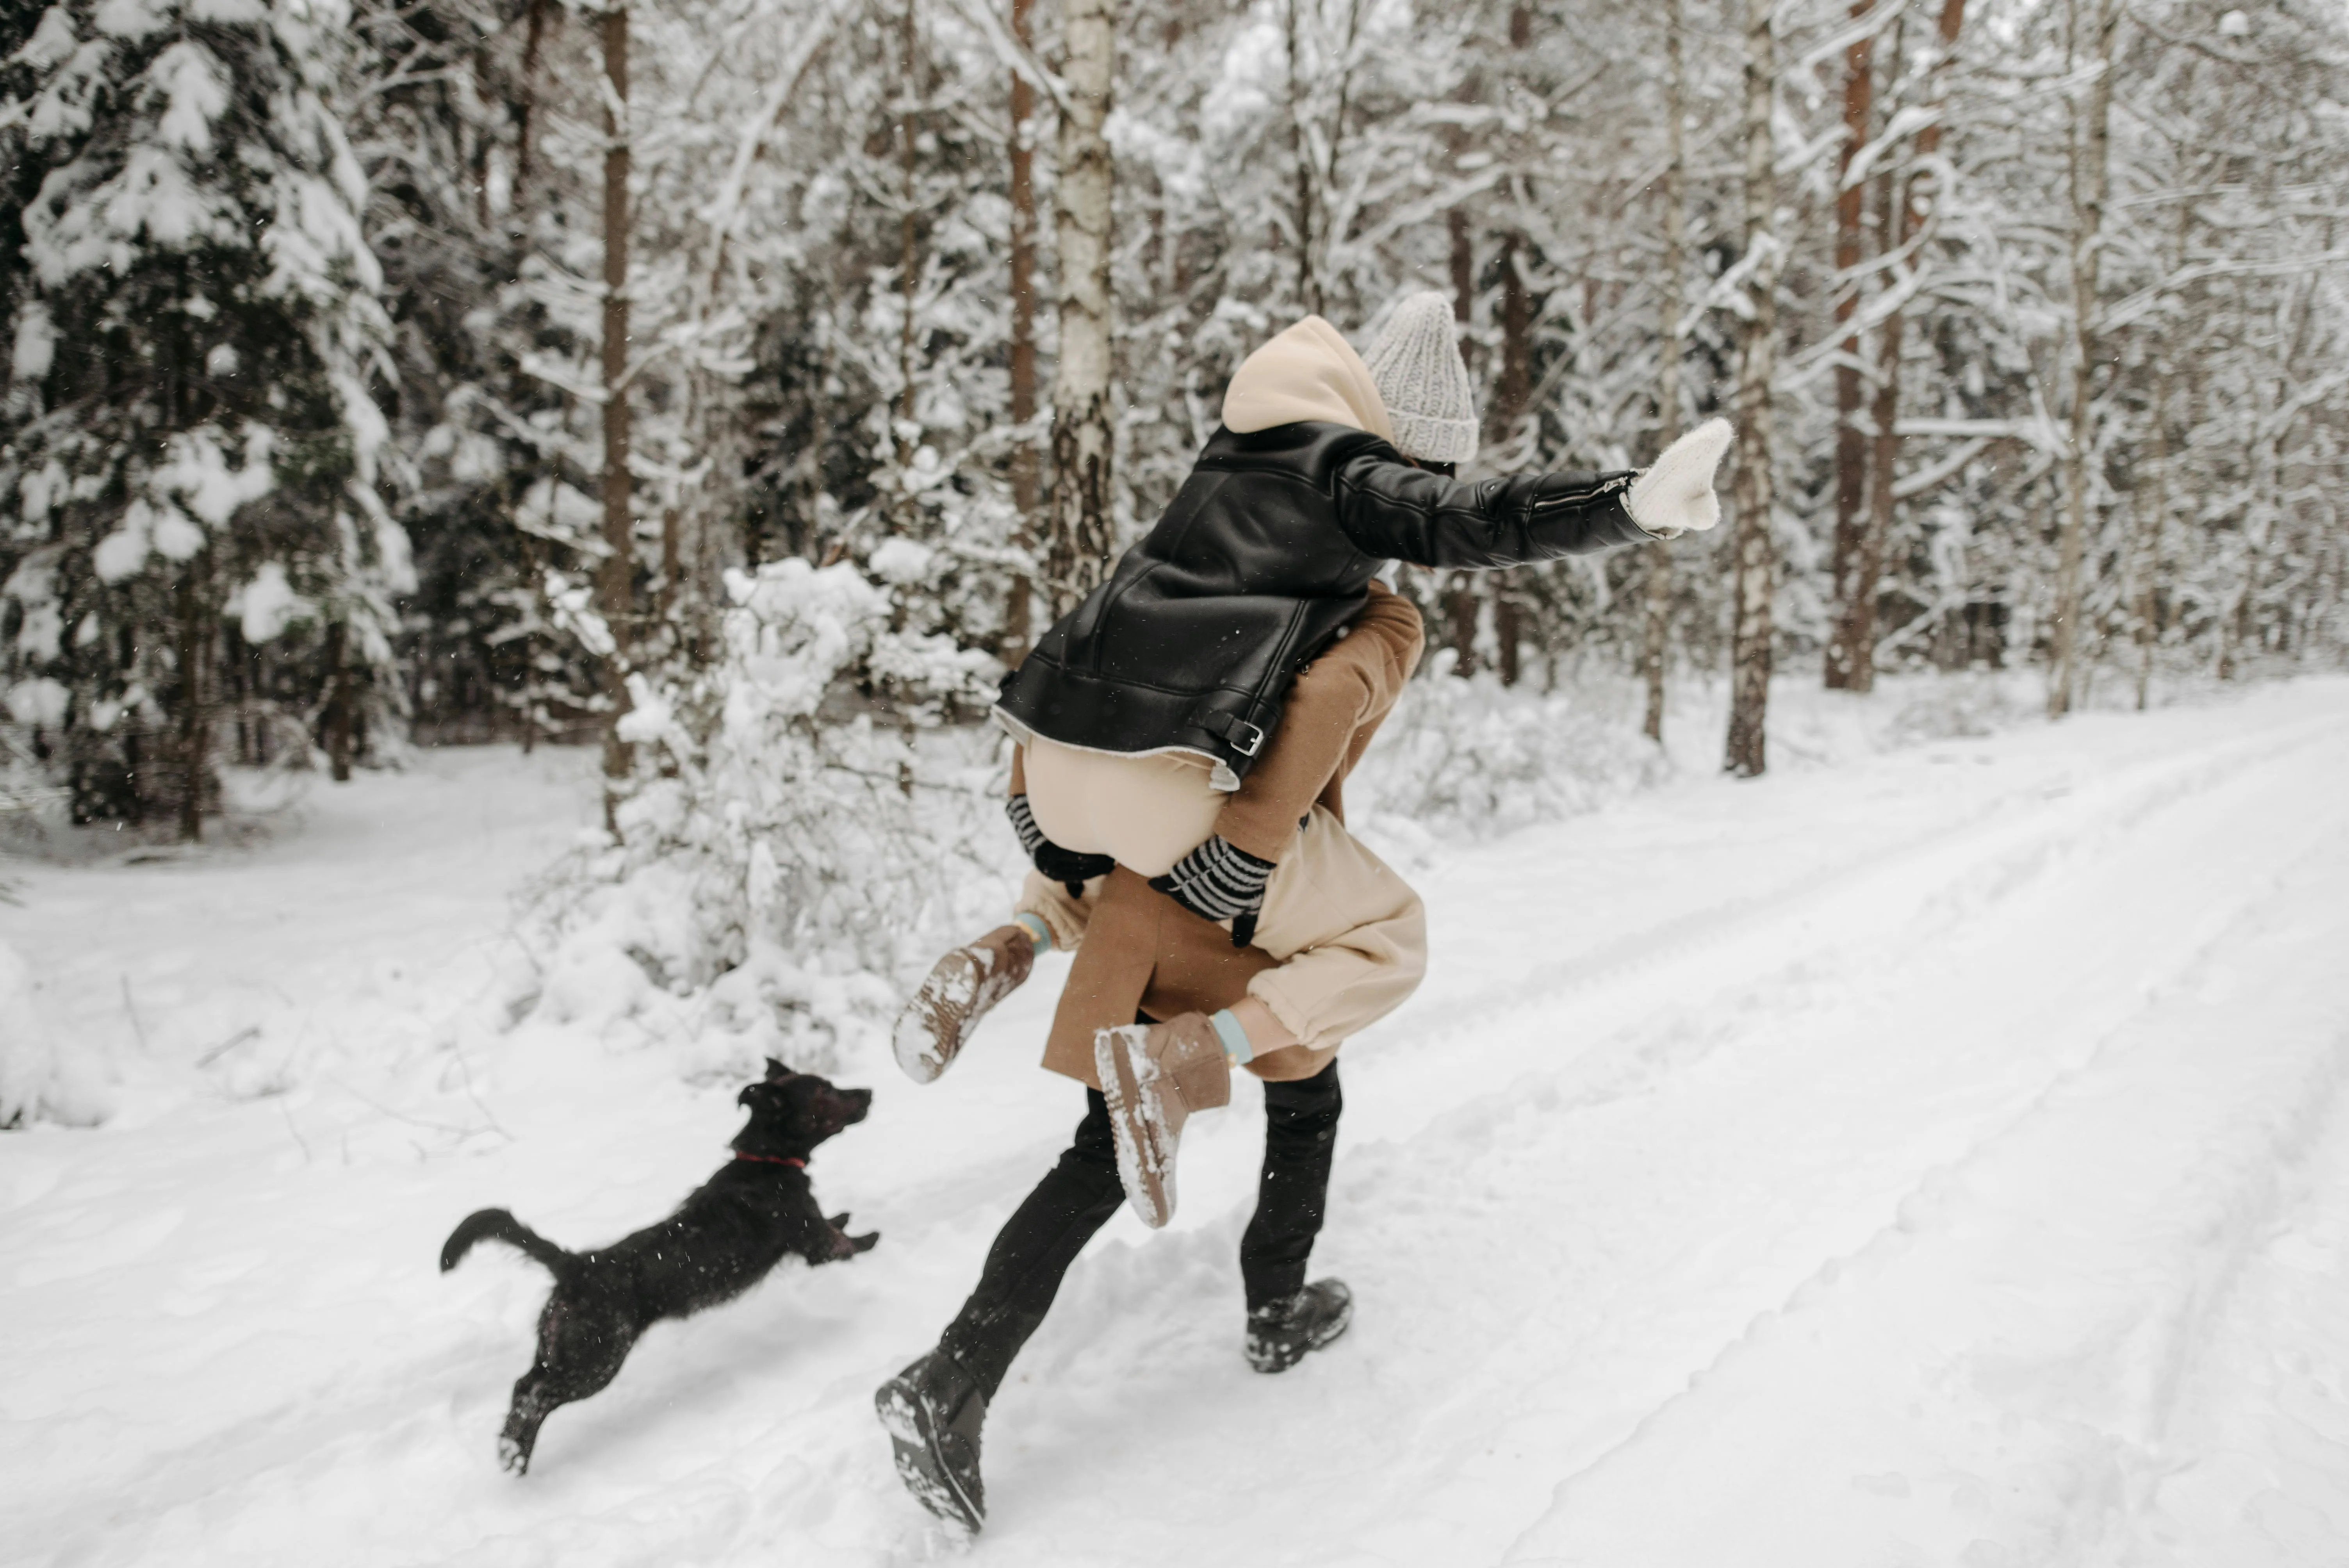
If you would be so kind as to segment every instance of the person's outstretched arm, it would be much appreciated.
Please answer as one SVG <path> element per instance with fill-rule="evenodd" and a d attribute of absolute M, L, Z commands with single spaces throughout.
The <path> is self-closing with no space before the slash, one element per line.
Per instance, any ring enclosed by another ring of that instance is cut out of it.
<path fill-rule="evenodd" d="M 1434 569 L 1506 568 L 1656 538 L 1633 521 L 1623 501 L 1638 474 L 1633 470 L 1602 473 L 1572 470 L 1470 481 L 1455 480 L 1371 452 L 1347 461 L 1338 473 L 1336 496 L 1340 526 L 1364 554 Z"/>
<path fill-rule="evenodd" d="M 1713 491 L 1713 474 L 1733 436 L 1727 421 L 1713 418 L 1677 439 L 1647 470 L 1567 471 L 1463 482 L 1366 450 L 1340 468 L 1336 489 L 1340 525 L 1363 553 L 1438 569 L 1506 567 L 1707 530 L 1718 523 L 1721 511 Z"/>

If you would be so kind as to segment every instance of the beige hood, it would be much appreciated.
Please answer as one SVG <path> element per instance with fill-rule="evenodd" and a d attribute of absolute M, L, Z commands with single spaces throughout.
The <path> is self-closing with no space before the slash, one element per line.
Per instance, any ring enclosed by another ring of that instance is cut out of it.
<path fill-rule="evenodd" d="M 1319 315 L 1309 315 L 1267 342 L 1246 359 L 1229 381 L 1221 414 L 1224 426 L 1238 434 L 1308 420 L 1333 423 L 1365 430 L 1391 442 L 1395 436 L 1382 399 L 1363 360 L 1340 332 Z"/>

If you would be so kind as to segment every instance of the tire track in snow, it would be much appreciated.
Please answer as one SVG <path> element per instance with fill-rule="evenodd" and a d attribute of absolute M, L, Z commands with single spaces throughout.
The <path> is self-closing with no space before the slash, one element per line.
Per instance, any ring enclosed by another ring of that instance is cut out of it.
<path fill-rule="evenodd" d="M 1654 1057 L 1643 1048 L 1654 1042 L 1654 1029 L 1631 1030 L 1612 1052 L 1595 1052 L 1595 1057 L 1557 1070 L 1526 1076 L 1505 1094 L 1485 1097 L 1442 1118 L 1446 1135 L 1436 1139 L 1411 1139 L 1385 1154 L 1399 1172 L 1444 1168 L 1458 1162 L 1492 1162 L 1497 1130 L 1510 1130 L 1510 1119 L 1528 1096 L 1537 1096 L 1531 1118 L 1546 1123 L 1562 1108 L 1571 1110 L 1620 1099 L 1654 1085 L 1670 1085 L 1673 1076 L 1695 1071 L 1705 1052 L 1665 1052 Z M 2241 774 L 2241 768 L 2220 768 L 2200 782 L 2204 788 L 2179 787 L 2173 781 L 2159 781 L 2136 799 L 2136 810 L 2121 812 L 2115 827 L 2111 820 L 2095 848 L 2105 854 L 2138 843 L 2129 830 L 2163 810 L 2208 796 L 2208 789 Z M 1819 1009 L 1786 991 L 1784 976 L 1765 976 L 1736 998 L 1779 1019 L 1775 1033 L 1787 1033 L 1794 1016 Z M 2002 907 L 2031 891 L 2033 875 L 1992 874 L 1978 899 L 1971 899 L 1971 919 L 1992 923 L 2007 914 Z M 2045 833 L 2038 833 L 2023 845 L 2020 862 L 2036 875 L 2062 861 L 2078 871 L 2094 871 L 2095 853 L 2056 858 L 2044 852 Z M 1499 1211 L 1464 1216 L 1464 1228 L 1506 1233 L 1525 1231 L 1525 1216 L 1516 1216 L 1516 1223 Z M 1798 987 L 1820 992 L 1830 1008 L 1849 1003 L 1837 1000 L 1835 976 L 1812 975 Z M 1933 927 L 1949 927 L 1949 908 L 1936 908 L 1936 897 L 1921 897 L 1918 903 Z M 1713 1030 L 1707 1049 L 1732 1039 L 1750 1046 L 1750 1028 L 1744 1033 L 1735 1026 Z M 1610 1062 L 1624 1073 L 1616 1082 L 1589 1082 L 1594 1065 Z M 1721 1348 L 1717 1341 L 1703 1344 L 1687 1371 L 1692 1371 Z M 1380 1150 L 1352 1150 L 1350 1161 L 1358 1172 L 1368 1160 L 1377 1160 Z M 1371 1180 L 1375 1188 L 1391 1191 L 1408 1178 L 1399 1174 L 1390 1181 Z M 1349 1203 L 1349 1217 L 1373 1201 L 1367 1191 Z M 1873 952 L 1850 961 L 1860 968 L 1881 962 Z M 1774 1295 L 1761 1295 L 1744 1314 L 1771 1305 Z M 1900 946 L 1915 946 L 1915 932 L 1900 932 Z M 1554 1131 L 1540 1130 L 1529 1135 L 1538 1144 Z M 1895 978 L 1883 987 L 1895 992 L 1909 981 Z M 1493 1277 L 1506 1278 L 1506 1263 L 1496 1263 Z M 1681 1150 L 1664 1150 L 1665 1160 L 1682 1160 Z M 1815 1262 L 1798 1264 L 1805 1271 Z M 1962 1151 L 1952 1148 L 1950 1158 Z"/>
<path fill-rule="evenodd" d="M 2335 894 L 2349 869 L 2349 838 L 2339 822 L 2198 946 L 2170 985 L 1951 1166 L 1937 1170 L 1900 1203 L 1897 1218 L 1849 1254 L 1831 1259 L 1615 1447 L 1561 1483 L 1551 1512 L 1518 1542 L 1512 1562 L 1717 1562 L 1727 1544 L 1751 1563 L 2069 1563 L 2096 1547 L 2148 1460 L 2173 1395 L 2302 1163 L 2341 1130 L 2343 1086 L 2349 1078 L 2349 984 L 2304 984 L 2349 945 L 2349 909 Z M 2212 1059 L 2248 1011 L 2275 1037 L 2217 1071 Z M 1695 1473 L 1722 1480 L 1678 1510 L 1652 1507 L 1669 1476 Z"/>
<path fill-rule="evenodd" d="M 1569 1289 L 1636 1295 L 1605 1268 L 1640 1256 L 1638 1246 L 1577 1212 L 1559 1226 L 1528 1205 L 1508 1164 L 1551 1165 L 1560 1110 L 1606 1114 L 1632 1135 L 1627 1161 L 1690 1160 L 1683 1148 L 1639 1149 L 1640 1088 L 1667 1093 L 1704 1072 L 1721 1043 L 1789 1035 L 1809 1016 L 1851 1010 L 1850 989 L 1812 944 L 1732 956 L 1746 967 L 1742 1000 L 1767 1009 L 1769 1023 L 1732 1022 L 1697 1051 L 1658 1054 L 1651 1006 L 1583 1060 L 1522 1074 L 1527 1056 L 1555 1063 L 1558 1022 L 1528 1006 L 1503 1022 L 1522 1077 L 1506 1093 L 1462 1097 L 1446 1059 L 1428 1097 L 1456 1108 L 1420 1131 L 1383 1146 L 1350 1145 L 1340 1168 L 1339 1221 L 1323 1253 L 1363 1289 L 1352 1370 L 1372 1373 L 1330 1424 L 1377 1434 L 1371 1453 L 1353 1440 L 1315 1441 L 1315 1460 L 1347 1478 L 1380 1474 L 1379 1498 L 1290 1488 L 1294 1514 L 1346 1525 L 1297 1562 L 1330 1561 L 1345 1539 L 1410 1555 L 1456 1560 L 1478 1539 L 1495 1555 L 1557 1480 L 1557 1465 L 1531 1483 L 1499 1450 L 1514 1440 L 1540 1456 L 1553 1410 L 1515 1396 L 1541 1368 L 1528 1363 L 1526 1316 L 1550 1304 L 1510 1289 L 1514 1280 L 1550 1278 Z M 1933 968 L 1963 931 L 2010 920 L 2016 903 L 2073 887 L 2119 860 L 2137 869 L 2168 857 L 2148 829 L 2174 830 L 2174 810 L 2221 826 L 2235 805 L 2212 800 L 2222 790 L 2271 789 L 2312 747 L 2349 733 L 2331 718 L 2172 758 L 2007 823 L 1945 835 L 1936 875 L 1919 888 L 1917 854 L 1895 869 L 1862 868 L 1836 893 L 1863 909 L 1892 900 L 1903 917 L 1878 923 L 1881 948 L 1857 955 L 1896 967 L 1872 995 L 1880 1000 Z M 1226 1464 L 1194 1470 L 1216 1442 L 1204 1427 L 1264 1418 L 1293 1429 L 1296 1416 L 1211 1377 L 1208 1389 L 1152 1373 L 1171 1364 L 1193 1380 L 1220 1343 L 1173 1319 L 1188 1301 L 1213 1314 L 1229 1285 L 1206 1262 L 1214 1241 L 1200 1235 L 1202 1256 L 1170 1273 L 1162 1237 L 1156 1259 L 1118 1248 L 1084 1264 L 1024 1366 L 1053 1392 L 1054 1412 L 1007 1408 L 1005 1424 L 1042 1419 L 1056 1430 L 1029 1436 L 1043 1470 L 1081 1464 L 1118 1491 L 1134 1411 L 1189 1410 L 1139 1446 L 1201 1482 L 1248 1483 Z M 1788 1233 L 1817 1232 L 1781 1258 L 1711 1243 L 1707 1212 L 1689 1241 L 1697 1256 L 1673 1278 L 1682 1294 L 1742 1304 L 1700 1311 L 1678 1357 L 1623 1378 L 1583 1377 L 1585 1395 L 1628 1382 L 1654 1391 L 1646 1402 L 1589 1412 L 1568 1446 L 1593 1452 L 1616 1440 L 1826 1259 L 1865 1241 L 1916 1181 L 1916 1160 L 1898 1148 L 1879 1155 L 1866 1201 L 1775 1217 Z M 2018 1116 L 2063 1063 L 2001 1060 L 1952 1069 L 1972 1099 L 1927 1142 L 1928 1163 L 1960 1159 L 1981 1130 Z M 1067 1541 L 1093 1509 L 1050 1505 L 1021 1526 L 1033 1562 L 1058 1560 L 1035 1532 L 1047 1530 Z M 1394 1057 L 1355 1074 L 1356 1101 L 1395 1098 Z M 1483 1357 L 1428 1355 L 1430 1340 L 1490 1334 L 1497 1347 Z M 1592 1314 L 1558 1313 L 1550 1344 L 1593 1343 Z M 2091 1038 L 2139 1005 L 2134 982 L 2096 1009 Z M 1589 1069 L 1611 1061 L 1632 1071 L 1593 1094 Z M 1116 1388 L 1092 1409 L 1071 1411 L 1072 1388 Z M 1619 1158 L 1607 1178 L 1634 1198 L 1645 1197 Z M 1482 1302 L 1445 1296 L 1448 1280 L 1475 1281 Z M 1664 989 L 1651 972 L 1627 1000 Z M 1022 1477 L 1009 1470 L 997 1482 L 1018 1496 Z M 1576 1243 L 1596 1236 L 1600 1248 L 1578 1260 Z M 1678 963 L 1720 963 L 1716 947 Z M 1344 1377 L 1343 1360 L 1316 1373 Z"/>
<path fill-rule="evenodd" d="M 2123 1517 L 2087 1556 L 2094 1568 L 2190 1568 L 2349 1561 L 2349 1100 L 2336 1094 L 2306 1161 L 2280 1174 L 2277 1212 L 2210 1306 L 2206 1332 L 2181 1366 L 2137 1463 L 2126 1474 Z"/>
<path fill-rule="evenodd" d="M 1571 1007 L 1587 1037 L 1599 1037 L 1637 1022 L 1661 989 L 1683 1005 L 1744 989 L 1819 957 L 1821 944 L 1881 920 L 1888 907 L 1909 920 L 1937 906 L 1963 908 L 1970 892 L 2026 882 L 2031 874 L 2089 840 L 2106 848 L 2126 841 L 2126 829 L 2171 804 L 2212 790 L 2250 771 L 2349 734 L 2349 723 L 2330 716 L 2279 725 L 2271 732 L 2215 742 L 2185 756 L 2168 754 L 2084 788 L 2050 795 L 2042 785 L 1995 799 L 1961 820 L 1835 866 L 1798 887 L 1783 887 L 1618 938 L 1593 953 L 1527 966 L 1524 979 L 1475 997 L 1444 996 L 1415 1004 L 1351 1047 L 1350 1056 L 1392 1070 L 1438 1040 L 1507 1037 L 1529 1016 Z M 1491 1068 L 1473 1056 L 1447 1059 L 1446 1071 Z M 1410 1037 L 1440 1007 L 1440 1021 L 1426 1039 Z M 1419 1103 L 1443 1104 L 1443 1098 L 1420 1096 Z"/>
<path fill-rule="evenodd" d="M 2005 924 L 2060 925 L 2044 905 L 2112 886 L 2229 798 L 2266 795 L 2339 720 L 2245 716 L 2228 739 L 2133 761 L 2082 786 L 2132 822 L 2121 831 L 2071 798 L 2017 793 L 1757 899 L 1537 966 L 1513 994 L 1431 995 L 1409 1020 L 1426 1038 L 1361 1041 L 1350 1078 L 1356 1127 L 1395 1126 L 1387 1141 L 1349 1141 L 1322 1261 L 1362 1287 L 1363 1313 L 1350 1346 L 1276 1379 L 1240 1366 L 1231 1254 L 1244 1211 L 1203 1183 L 1186 1191 L 1188 1229 L 1133 1247 L 1107 1237 L 1083 1261 L 989 1428 L 995 1525 L 971 1563 L 1453 1562 L 1496 1557 L 1567 1471 L 1618 1442 L 1824 1263 L 1865 1244 L 1927 1165 L 1961 1161 L 1982 1130 L 2016 1118 L 2064 1065 L 2008 1039 L 1958 1041 L 1956 1060 L 1898 1037 L 1897 997 L 1946 970 L 1991 976 Z M 445 1372 L 370 1362 L 366 1383 L 286 1406 L 298 1442 L 233 1431 L 209 1470 L 195 1442 L 129 1529 L 81 1540 L 94 1561 L 909 1562 L 938 1556 L 938 1542 L 899 1494 L 864 1405 L 870 1387 L 950 1310 L 996 1218 L 1040 1168 L 1032 1155 L 955 1142 L 953 1159 L 887 1196 L 880 1267 L 823 1281 L 825 1299 L 744 1305 L 642 1346 L 622 1384 L 581 1412 L 570 1452 L 520 1487 L 488 1470 L 487 1440 L 527 1337 L 450 1324 L 467 1363 Z M 922 1146 L 905 1131 L 1039 1100 L 1026 1037 L 890 1136 L 827 1159 L 824 1191 L 869 1219 L 885 1163 Z M 2144 986 L 2107 964 L 2086 976 L 2087 999 L 2048 998 L 2047 1018 L 2128 1017 Z M 1071 1117 L 1054 1102 L 995 1138 L 1063 1137 Z M 1668 1510 L 1715 1477 L 1681 1477 L 1648 1502 Z M 1917 1147 L 1876 1123 L 1900 1092 Z M 1242 1134 L 1204 1129 L 1198 1153 L 1224 1158 Z M 1848 944 L 1820 940 L 1827 916 L 1861 925 Z M 1763 808 L 1782 832 L 1800 800 L 1785 794 Z M 2184 930 L 2164 936 L 2163 954 L 2193 947 Z"/>

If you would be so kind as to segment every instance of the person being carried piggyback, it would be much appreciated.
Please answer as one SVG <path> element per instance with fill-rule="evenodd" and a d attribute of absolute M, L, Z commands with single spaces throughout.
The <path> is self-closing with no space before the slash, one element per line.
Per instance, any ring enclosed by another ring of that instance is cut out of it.
<path fill-rule="evenodd" d="M 1476 450 L 1477 416 L 1447 296 L 1426 291 L 1399 300 L 1365 356 L 1323 318 L 1309 315 L 1256 350 L 1230 379 L 1219 428 L 1158 524 L 1004 681 L 994 716 L 1016 739 L 1008 812 L 1033 866 L 1010 923 L 942 957 L 898 1023 L 896 1059 L 919 1082 L 949 1067 L 983 1015 L 1026 979 L 1040 952 L 1075 950 L 1043 1065 L 1087 1085 L 1087 1111 L 1072 1146 L 998 1235 L 977 1288 L 938 1344 L 875 1395 L 904 1480 L 931 1511 L 976 1530 L 985 1514 L 978 1457 L 984 1411 L 1085 1243 L 1123 1200 L 1154 1229 L 1174 1213 L 1177 1147 L 1189 1116 L 1228 1105 L 1235 1066 L 1265 1079 L 1268 1135 L 1258 1207 L 1242 1243 L 1249 1362 L 1275 1373 L 1339 1336 L 1351 1316 L 1342 1283 L 1304 1278 L 1321 1218 L 1339 1113 L 1338 1047 L 1406 1001 L 1425 972 L 1425 928 L 1418 895 L 1344 828 L 1341 785 L 1416 665 L 1423 642 L 1418 614 L 1376 577 L 1391 561 L 1437 570 L 1500 568 L 1713 528 L 1721 514 L 1712 479 L 1732 434 L 1717 418 L 1682 437 L 1647 471 L 1547 473 L 1465 482 L 1454 474 Z"/>

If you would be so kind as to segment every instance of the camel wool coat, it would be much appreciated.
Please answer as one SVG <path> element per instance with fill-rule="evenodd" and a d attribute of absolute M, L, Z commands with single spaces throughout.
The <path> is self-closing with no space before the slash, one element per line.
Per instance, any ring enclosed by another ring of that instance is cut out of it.
<path fill-rule="evenodd" d="M 1019 908 L 1046 921 L 1057 944 L 1076 954 L 1048 1039 L 1042 1065 L 1097 1088 L 1092 1046 L 1100 1028 L 1227 1007 L 1254 993 L 1300 1038 L 1300 1044 L 1259 1055 L 1247 1066 L 1263 1078 L 1278 1081 L 1311 1078 L 1334 1057 L 1341 1035 L 1391 1010 L 1414 989 L 1424 966 L 1424 929 L 1415 894 L 1343 831 L 1343 784 L 1416 667 L 1424 643 L 1420 617 L 1412 603 L 1374 582 L 1360 615 L 1299 675 L 1283 717 L 1254 767 L 1216 812 L 1212 831 L 1277 867 L 1255 946 L 1234 948 L 1228 926 L 1197 917 L 1123 865 L 1071 900 L 1061 886 L 1031 874 Z M 1015 756 L 1011 792 L 1027 793 L 1024 758 Z"/>

